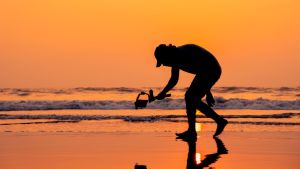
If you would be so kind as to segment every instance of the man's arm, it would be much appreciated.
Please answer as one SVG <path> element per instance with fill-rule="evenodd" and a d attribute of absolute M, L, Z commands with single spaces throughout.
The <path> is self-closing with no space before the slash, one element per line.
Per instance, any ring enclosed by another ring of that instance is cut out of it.
<path fill-rule="evenodd" d="M 155 98 L 159 100 L 164 99 L 166 96 L 167 92 L 168 92 L 177 84 L 179 77 L 179 69 L 174 67 L 172 67 L 171 72 L 171 77 L 169 81 L 165 87 Z"/>

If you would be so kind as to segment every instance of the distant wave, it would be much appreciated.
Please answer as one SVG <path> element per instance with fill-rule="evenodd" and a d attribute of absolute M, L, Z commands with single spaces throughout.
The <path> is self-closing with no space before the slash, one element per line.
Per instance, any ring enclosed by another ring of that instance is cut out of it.
<path fill-rule="evenodd" d="M 111 115 L 58 115 L 54 114 L 36 115 L 20 115 L 0 114 L 0 119 L 3 120 L 13 119 L 32 120 L 51 120 L 53 121 L 39 122 L 41 121 L 34 122 L 8 123 L 1 123 L 0 125 L 24 124 L 28 124 L 51 123 L 58 123 L 62 122 L 73 123 L 85 120 L 122 120 L 128 122 L 156 122 L 160 121 L 173 122 L 186 122 L 186 115 L 162 115 L 140 116 L 133 116 Z M 243 119 L 245 118 L 247 119 L 252 118 L 257 119 L 255 118 L 266 119 L 285 119 L 300 116 L 300 113 L 289 112 L 289 113 L 272 114 L 254 115 L 249 114 L 247 115 L 224 115 L 222 116 L 228 119 Z M 261 121 L 257 122 L 253 121 L 230 121 L 230 123 L 246 124 L 265 125 L 300 125 L 300 122 L 274 122 L 266 121 L 268 122 Z M 213 121 L 208 121 L 202 120 L 201 123 L 210 123 Z M 197 118 L 206 118 L 202 115 L 198 115 Z"/>
<path fill-rule="evenodd" d="M 81 121 L 62 120 L 56 120 L 54 121 L 45 121 L 33 122 L 35 121 L 31 122 L 25 122 L 9 123 L 0 123 L 0 127 L 2 124 L 2 126 L 11 125 L 15 125 L 20 124 L 24 125 L 29 124 L 46 124 L 61 123 L 77 123 Z"/>
<path fill-rule="evenodd" d="M 127 93 L 139 93 L 143 89 L 139 88 L 117 87 L 113 88 L 97 87 L 78 87 L 76 88 L 64 88 L 60 89 L 50 88 L 0 88 L 0 93 L 3 93 L 11 95 L 23 96 L 27 96 L 33 94 L 70 94 L 80 92 L 101 92 L 108 92 Z M 161 89 L 159 88 L 154 88 L 157 89 Z"/>
<path fill-rule="evenodd" d="M 228 87 L 217 87 L 213 88 L 214 93 L 215 92 L 222 93 L 243 93 L 247 92 L 254 93 L 263 93 L 278 92 L 299 92 L 300 90 L 300 86 L 298 87 L 286 87 L 274 88 L 256 87 L 242 87 L 230 86 Z"/>
<path fill-rule="evenodd" d="M 152 87 L 145 88 L 140 88 L 118 87 L 108 88 L 104 87 L 79 87 L 75 88 L 63 88 L 59 89 L 51 88 L 0 88 L 0 93 L 5 93 L 5 94 L 21 96 L 27 96 L 33 94 L 70 94 L 80 92 L 95 92 L 99 93 L 106 92 L 127 93 L 138 93 L 141 91 L 147 91 Z M 244 93 L 248 92 L 253 93 L 262 93 L 283 92 L 294 92 L 299 93 L 300 91 L 300 86 L 296 87 L 285 87 L 275 88 L 253 87 L 245 87 L 229 86 L 227 87 L 216 87 L 212 88 L 213 92 L 222 93 Z M 187 90 L 187 88 L 175 88 L 172 90 L 176 91 L 183 92 Z M 153 87 L 151 88 L 157 91 L 163 89 L 160 87 Z"/>
<path fill-rule="evenodd" d="M 134 109 L 134 101 L 113 101 L 109 100 L 99 101 L 68 100 L 64 101 L 46 101 L 0 101 L 0 111 L 7 111 L 30 110 L 50 110 L 73 109 L 101 109 L 105 110 L 116 109 Z M 230 99 L 225 99 L 221 97 L 216 97 L 216 104 L 215 108 L 220 109 L 245 109 L 268 110 L 300 110 L 300 100 L 287 101 L 281 100 L 272 100 L 260 98 L 252 100 L 234 98 Z M 156 101 L 152 103 L 148 104 L 148 109 L 185 109 L 185 101 L 182 99 L 166 99 L 161 101 Z"/>

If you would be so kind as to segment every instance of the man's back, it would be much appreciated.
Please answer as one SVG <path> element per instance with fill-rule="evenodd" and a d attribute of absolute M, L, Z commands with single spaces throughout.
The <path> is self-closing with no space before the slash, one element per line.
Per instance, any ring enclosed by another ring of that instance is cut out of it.
<path fill-rule="evenodd" d="M 203 48 L 199 46 L 192 44 L 185 44 L 187 45 L 178 46 L 177 49 L 178 54 L 176 58 L 176 67 L 184 71 L 194 74 L 208 73 L 210 72 L 219 73 L 221 72 L 221 68 L 218 62 L 214 56 L 209 52 Z"/>

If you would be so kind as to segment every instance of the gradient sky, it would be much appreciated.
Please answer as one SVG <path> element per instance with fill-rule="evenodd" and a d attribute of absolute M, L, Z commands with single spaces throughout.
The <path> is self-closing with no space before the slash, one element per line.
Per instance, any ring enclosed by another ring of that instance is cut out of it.
<path fill-rule="evenodd" d="M 153 86 L 164 86 L 169 77 L 169 68 L 155 68 L 155 59 L 153 53 L 156 46 L 161 43 L 171 43 L 177 45 L 192 43 L 202 46 L 212 52 L 219 60 L 223 69 L 223 74 L 217 86 L 262 86 L 271 87 L 300 85 L 300 9 L 300 0 L 217 0 L 187 0 L 183 1 L 167 0 L 45 0 L 11 0 L 0 2 L 0 87 L 67 87 L 90 86 L 112 87 L 121 86 L 130 87 Z M 182 78 L 178 86 L 185 86 L 189 84 L 192 76 L 185 74 L 181 74 Z"/>

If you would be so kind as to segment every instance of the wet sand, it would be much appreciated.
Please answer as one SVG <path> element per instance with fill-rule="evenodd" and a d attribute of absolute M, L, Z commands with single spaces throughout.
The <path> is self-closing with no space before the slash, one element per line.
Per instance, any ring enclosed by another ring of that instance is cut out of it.
<path fill-rule="evenodd" d="M 216 144 L 216 140 L 212 138 L 213 132 L 209 131 L 199 132 L 197 141 L 194 145 L 181 140 L 176 140 L 174 132 L 97 132 L 93 133 L 81 132 L 74 133 L 68 132 L 0 132 L 0 168 L 3 169 L 64 169 L 68 168 L 79 169 L 127 169 L 134 168 L 135 163 L 147 165 L 147 169 L 164 169 L 168 168 L 177 169 L 183 169 L 194 162 L 199 168 L 210 160 L 208 167 L 227 169 L 232 168 L 254 169 L 252 168 L 293 169 L 298 169 L 300 164 L 300 131 L 280 132 L 242 132 L 226 131 L 219 137 L 225 149 L 229 150 L 227 154 L 221 151 Z M 191 160 L 192 156 L 196 157 Z"/>

